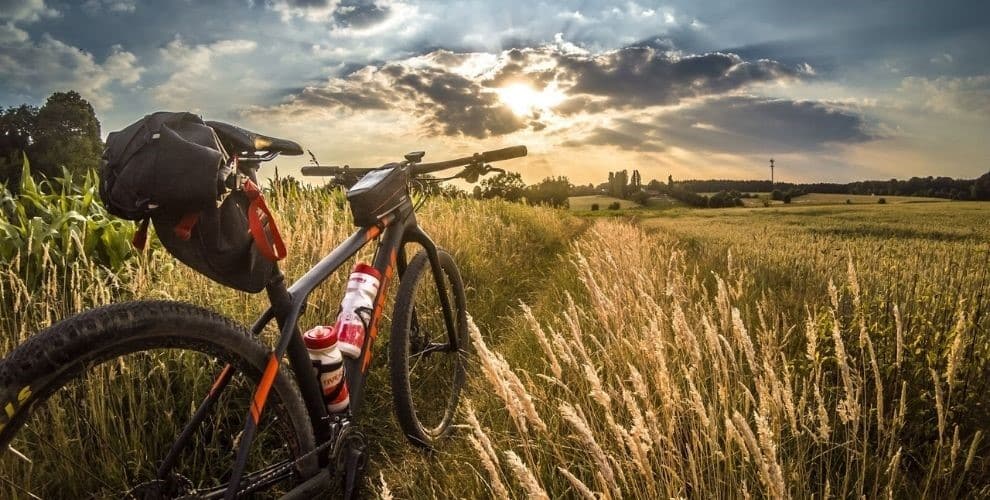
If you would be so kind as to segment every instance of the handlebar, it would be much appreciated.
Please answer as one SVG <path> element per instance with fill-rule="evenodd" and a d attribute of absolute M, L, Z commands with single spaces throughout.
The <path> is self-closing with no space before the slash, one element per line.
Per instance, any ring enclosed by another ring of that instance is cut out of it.
<path fill-rule="evenodd" d="M 480 153 L 456 159 L 430 163 L 410 164 L 410 173 L 413 177 L 458 167 L 473 165 L 481 165 L 487 163 L 523 157 L 528 154 L 526 146 L 521 145 Z M 301 173 L 305 176 L 329 176 L 351 174 L 357 176 L 362 176 L 378 168 L 357 168 L 333 166 L 304 166 Z"/>

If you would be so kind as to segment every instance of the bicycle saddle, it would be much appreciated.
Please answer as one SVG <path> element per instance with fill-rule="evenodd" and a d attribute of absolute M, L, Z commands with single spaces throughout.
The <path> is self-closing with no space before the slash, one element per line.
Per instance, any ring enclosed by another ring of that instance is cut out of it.
<path fill-rule="evenodd" d="M 262 151 L 275 152 L 290 156 L 303 155 L 303 150 L 299 144 L 293 141 L 267 136 L 246 130 L 234 125 L 217 121 L 208 121 L 205 123 L 214 129 L 224 147 L 230 153 Z"/>

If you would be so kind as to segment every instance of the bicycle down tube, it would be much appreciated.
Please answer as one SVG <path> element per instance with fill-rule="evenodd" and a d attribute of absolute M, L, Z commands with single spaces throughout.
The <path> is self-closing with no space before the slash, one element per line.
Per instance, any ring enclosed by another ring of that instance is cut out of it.
<path fill-rule="evenodd" d="M 453 331 L 453 312 L 440 269 L 436 245 L 418 225 L 414 214 L 410 213 L 400 220 L 397 213 L 389 213 L 376 225 L 357 231 L 295 282 L 286 290 L 290 301 L 287 307 L 274 304 L 258 321 L 252 330 L 257 334 L 274 317 L 280 325 L 280 338 L 270 355 L 268 365 L 256 390 L 239 447 L 227 497 L 232 498 L 244 469 L 251 444 L 273 380 L 280 365 L 279 361 L 289 350 L 289 360 L 299 385 L 320 444 L 331 438 L 325 405 L 319 383 L 312 371 L 309 358 L 300 336 L 298 322 L 310 294 L 330 276 L 370 242 L 380 237 L 372 265 L 382 274 L 382 280 L 367 327 L 367 337 L 361 355 L 358 359 L 345 358 L 345 375 L 350 396 L 349 415 L 352 422 L 360 415 L 364 397 L 367 374 L 372 361 L 374 344 L 379 332 L 381 319 L 386 307 L 385 303 L 392 280 L 403 270 L 405 262 L 399 262 L 400 253 L 405 258 L 404 245 L 407 241 L 421 245 L 426 251 L 435 274 L 442 312 L 449 331 Z M 456 349 L 456 339 L 451 338 L 448 345 Z M 292 347 L 297 348 L 293 357 Z"/>
<path fill-rule="evenodd" d="M 382 233 L 382 227 L 387 227 L 395 222 L 395 216 L 388 216 L 379 225 L 360 229 L 332 251 L 291 286 L 287 290 L 290 300 L 288 307 L 278 308 L 273 304 L 270 313 L 266 312 L 263 316 L 279 318 L 280 333 L 279 340 L 270 354 L 268 363 L 254 394 L 239 445 L 237 455 L 225 499 L 235 499 L 246 464 L 251 445 L 273 381 L 280 366 L 280 361 L 292 343 L 303 348 L 298 327 L 298 322 L 310 293 L 355 254 Z M 315 384 L 306 384 L 311 388 L 302 393 L 313 424 L 321 438 L 327 438 L 325 416 L 327 415 L 320 390 L 306 355 L 304 362 L 299 356 L 290 356 L 290 361 L 297 380 L 312 380 Z M 267 321 L 261 324 L 262 329 Z"/>

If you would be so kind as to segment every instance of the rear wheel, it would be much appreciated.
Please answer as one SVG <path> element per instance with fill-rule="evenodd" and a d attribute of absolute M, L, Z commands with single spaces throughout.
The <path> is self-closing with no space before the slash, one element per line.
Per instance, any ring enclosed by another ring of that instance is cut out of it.
<path fill-rule="evenodd" d="M 0 421 L 0 498 L 172 498 L 177 497 L 212 498 L 224 495 L 253 391 L 266 364 L 269 352 L 241 327 L 209 311 L 185 304 L 168 302 L 131 302 L 95 309 L 52 326 L 16 349 L 0 365 L 0 405 L 8 408 Z M 316 472 L 316 457 L 307 454 L 315 448 L 312 429 L 295 382 L 282 369 L 276 377 L 252 447 L 241 490 L 256 488 L 277 495 Z M 198 426 L 171 469 L 158 471 L 161 462 L 225 365 L 230 365 L 233 375 L 210 413 Z"/>
<path fill-rule="evenodd" d="M 439 262 L 448 300 L 452 308 L 454 331 L 447 331 L 434 273 L 425 250 L 421 251 L 411 261 L 401 279 L 396 298 L 389 348 L 389 359 L 395 411 L 401 428 L 411 443 L 430 449 L 449 432 L 455 414 L 460 392 L 466 378 L 466 365 L 470 344 L 467 328 L 467 318 L 464 287 L 458 270 L 451 255 L 439 250 Z"/>

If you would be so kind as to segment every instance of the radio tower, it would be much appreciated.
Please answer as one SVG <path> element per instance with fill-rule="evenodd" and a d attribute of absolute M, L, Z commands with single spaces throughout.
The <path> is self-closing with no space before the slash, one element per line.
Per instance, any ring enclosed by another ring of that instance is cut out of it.
<path fill-rule="evenodd" d="M 770 159 L 771 179 L 771 189 L 772 189 L 774 182 L 774 159 L 772 158 Z"/>

